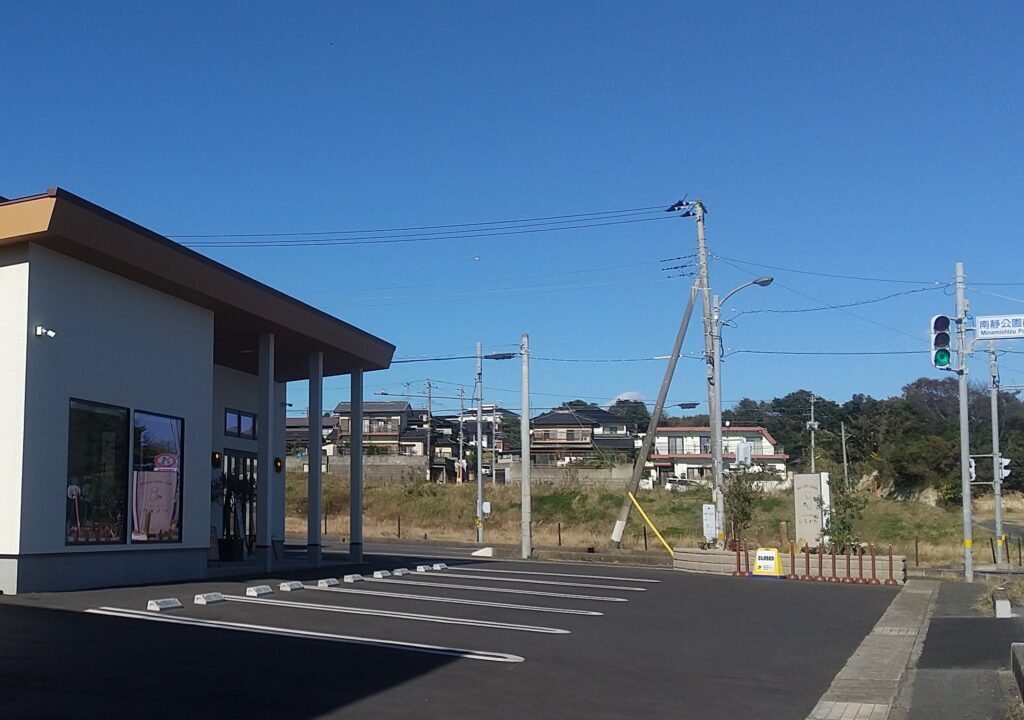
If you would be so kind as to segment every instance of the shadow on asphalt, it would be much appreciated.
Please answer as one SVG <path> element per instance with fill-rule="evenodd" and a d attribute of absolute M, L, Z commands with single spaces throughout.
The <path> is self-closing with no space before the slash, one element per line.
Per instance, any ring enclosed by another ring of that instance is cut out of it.
<path fill-rule="evenodd" d="M 447 665 L 455 658 L 341 644 L 323 643 L 205 628 L 139 622 L 128 619 L 5 604 L 0 609 L 0 695 L 4 700 L 5 718 L 87 718 L 120 715 L 149 718 L 266 717 L 297 720 L 318 717 Z"/>

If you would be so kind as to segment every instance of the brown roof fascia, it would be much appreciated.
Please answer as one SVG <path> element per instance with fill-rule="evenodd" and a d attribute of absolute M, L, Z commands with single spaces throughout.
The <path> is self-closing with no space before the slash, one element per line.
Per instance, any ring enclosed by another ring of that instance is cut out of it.
<path fill-rule="evenodd" d="M 389 367 L 395 348 L 392 344 L 287 295 L 60 188 L 54 188 L 46 194 L 3 204 L 5 235 L 22 235 L 18 240 L 30 240 L 214 311 L 226 314 L 239 323 L 238 331 L 277 332 L 292 352 L 308 352 L 315 349 L 324 350 L 324 374 L 340 374 L 360 365 L 365 371 Z M 11 205 L 24 203 L 25 213 L 11 213 Z"/>

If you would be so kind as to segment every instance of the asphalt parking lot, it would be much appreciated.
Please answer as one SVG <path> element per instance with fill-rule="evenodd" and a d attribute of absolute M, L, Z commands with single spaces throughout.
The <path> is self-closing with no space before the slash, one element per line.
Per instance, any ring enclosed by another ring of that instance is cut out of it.
<path fill-rule="evenodd" d="M 98 717 L 120 707 L 144 717 L 393 718 L 592 718 L 659 717 L 803 719 L 893 598 L 895 589 L 699 576 L 658 569 L 448 559 L 448 569 L 414 572 L 425 559 L 376 557 L 358 569 L 340 567 L 276 577 L 54 594 L 22 595 L 0 599 L 0 691 L 9 717 Z M 158 597 L 177 597 L 184 607 L 161 612 L 146 611 L 147 601 Z M 317 579 L 358 572 L 368 579 L 319 589 Z M 197 593 L 221 592 L 225 601 L 203 606 L 192 602 Z M 371 579 L 372 571 L 409 568 L 410 574 Z M 250 598 L 245 589 L 267 584 L 274 593 Z M 280 582 L 302 580 L 302 590 L 281 591 Z"/>

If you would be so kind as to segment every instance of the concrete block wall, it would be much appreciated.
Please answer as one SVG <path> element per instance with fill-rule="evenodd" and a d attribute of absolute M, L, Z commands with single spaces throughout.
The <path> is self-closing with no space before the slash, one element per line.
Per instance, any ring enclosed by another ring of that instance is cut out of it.
<path fill-rule="evenodd" d="M 736 553 L 731 551 L 690 549 L 676 549 L 674 553 L 673 568 L 680 571 L 722 575 L 730 575 L 736 570 Z M 901 555 L 893 555 L 893 577 L 901 586 L 906 580 L 906 558 Z M 875 575 L 880 582 L 884 582 L 888 577 L 888 553 L 876 556 L 876 568 Z M 836 575 L 841 578 L 846 576 L 846 562 L 844 556 L 836 555 Z M 780 549 L 784 574 L 790 574 L 790 560 L 788 549 Z M 823 555 L 822 560 L 822 574 L 826 577 L 831 576 L 831 555 Z M 851 577 L 855 579 L 859 577 L 859 568 L 857 556 L 850 556 Z M 805 570 L 804 556 L 799 552 L 796 556 L 796 574 L 803 575 Z M 871 578 L 870 556 L 865 554 L 863 565 L 865 578 Z M 810 555 L 810 575 L 817 575 L 817 555 Z M 750 563 L 753 567 L 755 548 L 750 548 Z M 745 569 L 745 561 L 742 552 L 740 558 L 741 571 Z"/>

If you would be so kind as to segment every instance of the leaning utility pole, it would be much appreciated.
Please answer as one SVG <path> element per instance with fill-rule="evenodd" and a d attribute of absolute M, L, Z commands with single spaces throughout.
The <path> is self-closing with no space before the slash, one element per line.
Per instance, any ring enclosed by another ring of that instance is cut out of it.
<path fill-rule="evenodd" d="M 681 321 L 673 349 L 666 368 L 659 394 L 651 414 L 647 433 L 645 434 L 642 446 L 635 461 L 630 486 L 632 496 L 637 493 L 642 475 L 655 438 L 657 426 L 659 422 L 675 370 L 700 286 L 701 281 L 697 279 L 691 288 L 689 299 Z M 632 506 L 632 499 L 627 495 L 623 502 L 611 536 L 611 547 L 620 547 L 622 538 Z"/>
<path fill-rule="evenodd" d="M 530 412 L 529 374 L 529 335 L 524 333 L 521 339 L 520 351 L 521 363 L 521 421 L 520 425 L 521 441 L 521 516 L 522 558 L 527 560 L 532 554 L 532 518 L 531 495 Z"/>
<path fill-rule="evenodd" d="M 431 483 L 431 437 L 432 423 L 431 419 L 432 405 L 432 384 L 429 378 L 426 382 L 427 399 L 426 414 L 426 441 L 425 445 L 426 453 L 426 479 L 427 483 Z"/>
<path fill-rule="evenodd" d="M 972 550 L 973 540 L 971 497 L 969 420 L 968 395 L 968 381 L 966 325 L 968 306 L 965 294 L 964 263 L 958 261 L 955 266 L 957 346 L 959 385 L 960 445 L 963 524 L 964 571 L 966 582 L 973 582 L 974 575 Z"/>
<path fill-rule="evenodd" d="M 483 484 L 482 461 L 482 375 L 482 342 L 477 342 L 476 348 L 477 352 L 476 377 L 477 410 L 476 449 L 476 479 L 477 487 L 476 510 L 477 542 L 482 543 L 484 539 L 483 526 Z"/>
<path fill-rule="evenodd" d="M 1004 538 L 1002 524 L 1002 493 L 1001 489 L 1003 469 L 1001 459 L 999 436 L 998 407 L 999 379 L 995 341 L 990 341 L 988 347 L 990 371 L 991 432 L 992 432 L 993 484 L 995 523 L 996 541 L 996 565 L 1002 565 L 1004 555 Z"/>

